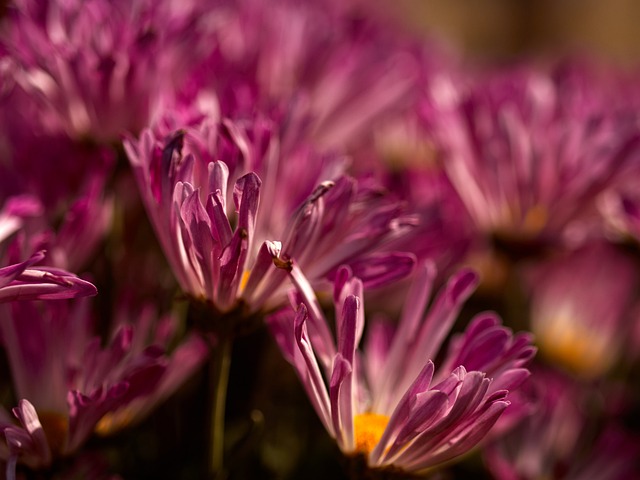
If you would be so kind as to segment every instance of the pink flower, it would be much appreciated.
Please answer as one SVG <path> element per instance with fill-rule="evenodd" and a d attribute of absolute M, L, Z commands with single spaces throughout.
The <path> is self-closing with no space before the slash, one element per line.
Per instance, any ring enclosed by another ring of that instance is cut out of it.
<path fill-rule="evenodd" d="M 382 284 L 407 273 L 413 268 L 413 256 L 395 252 L 379 252 L 382 246 L 403 235 L 412 222 L 401 216 L 401 206 L 384 198 L 381 190 L 374 185 L 341 176 L 343 159 L 330 155 L 320 155 L 304 145 L 281 154 L 275 123 L 259 115 L 250 120 L 221 120 L 211 115 L 189 120 L 170 120 L 155 131 L 146 130 L 138 141 L 129 140 L 125 144 L 146 208 L 169 263 L 182 289 L 193 298 L 211 302 L 219 311 L 225 312 L 242 305 L 252 312 L 277 306 L 284 299 L 286 273 L 272 265 L 296 259 L 315 284 L 331 279 L 341 263 L 348 262 L 369 284 Z M 174 130 L 176 124 L 184 121 L 182 130 Z"/>
<path fill-rule="evenodd" d="M 18 300 L 51 299 L 60 299 L 95 295 L 97 291 L 94 285 L 62 269 L 44 266 L 37 266 L 45 257 L 45 251 L 39 251 L 34 253 L 26 260 L 0 268 L 0 303 L 10 302 Z M 22 228 L 25 218 L 41 212 L 40 204 L 31 197 L 15 197 L 6 202 L 0 213 L 0 245 L 11 235 Z M 11 258 L 17 256 L 13 254 Z"/>
<path fill-rule="evenodd" d="M 22 399 L 13 411 L 20 424 L 3 421 L 2 429 L 6 445 L 0 452 L 14 469 L 16 461 L 34 469 L 47 468 L 55 458 L 75 453 L 95 430 L 104 435 L 114 432 L 139 420 L 174 390 L 206 357 L 208 350 L 204 342 L 192 336 L 171 355 L 165 354 L 165 347 L 173 338 L 175 330 L 166 319 L 155 328 L 149 313 L 143 314 L 135 328 L 129 324 L 120 324 L 104 348 L 101 339 L 93 336 L 91 321 L 86 301 L 71 305 L 65 302 L 45 303 L 16 302 L 12 304 L 10 314 L 1 318 L 0 329 L 11 370 L 16 397 Z"/>
<path fill-rule="evenodd" d="M 221 21 L 214 35 L 215 50 L 197 76 L 191 77 L 194 91 L 213 89 L 219 98 L 223 110 L 249 114 L 257 108 L 264 111 L 281 110 L 288 126 L 282 136 L 285 148 L 302 133 L 316 147 L 341 149 L 365 134 L 374 122 L 407 105 L 411 100 L 419 73 L 419 49 L 400 33 L 340 6 L 325 1 L 300 3 L 287 0 L 278 0 L 267 3 L 257 0 L 240 0 L 220 3 L 213 8 Z"/>
<path fill-rule="evenodd" d="M 435 467 L 470 450 L 486 435 L 508 405 L 508 392 L 517 388 L 529 373 L 524 367 L 535 352 L 528 334 L 513 335 L 493 313 L 480 314 L 473 320 L 464 333 L 453 338 L 439 369 L 433 363 L 451 329 L 463 302 L 473 290 L 477 282 L 476 274 L 465 270 L 453 277 L 433 302 L 426 316 L 421 316 L 429 298 L 435 274 L 434 267 L 427 265 L 420 268 L 408 296 L 396 333 L 389 324 L 373 323 L 363 350 L 357 349 L 365 326 L 361 281 L 351 276 L 349 269 L 341 269 L 336 279 L 334 297 L 336 309 L 337 344 L 316 300 L 301 281 L 297 286 L 302 302 L 295 315 L 289 310 L 283 310 L 270 317 L 269 324 L 285 358 L 293 365 L 315 409 L 328 432 L 346 455 L 362 454 L 370 468 L 394 467 L 409 472 L 418 472 Z"/>
<path fill-rule="evenodd" d="M 596 378 L 605 375 L 624 353 L 624 346 L 633 327 L 631 309 L 638 283 L 636 267 L 629 256 L 611 245 L 596 243 L 529 268 L 526 276 L 531 305 L 531 327 L 542 355 L 556 364 L 584 378 Z"/>
<path fill-rule="evenodd" d="M 608 419 L 598 418 L 603 412 L 594 412 L 595 399 L 603 392 L 591 391 L 585 386 L 568 377 L 551 370 L 536 368 L 527 389 L 532 408 L 530 414 L 511 431 L 496 439 L 485 449 L 485 460 L 493 476 L 499 480 L 531 480 L 543 478 L 560 478 L 568 480 L 625 480 L 637 477 L 638 440 Z"/>
<path fill-rule="evenodd" d="M 166 96 L 181 83 L 189 67 L 197 63 L 208 50 L 208 43 L 203 38 L 207 18 L 201 7 L 189 2 L 177 4 L 144 0 L 110 1 L 103 0 L 39 2 L 32 0 L 21 0 L 12 3 L 3 21 L 0 43 L 16 83 L 26 90 L 38 103 L 46 123 L 56 125 L 75 139 L 88 137 L 101 142 L 117 141 L 122 132 L 139 132 L 149 121 Z"/>
<path fill-rule="evenodd" d="M 444 152 L 444 166 L 477 228 L 484 234 L 493 234 L 506 239 L 558 243 L 569 240 L 579 242 L 594 230 L 601 235 L 596 209 L 598 196 L 621 181 L 626 173 L 637 168 L 640 151 L 640 137 L 632 109 L 621 107 L 625 99 L 616 97 L 618 82 L 616 78 L 599 79 L 588 69 L 559 68 L 550 72 L 528 68 L 519 68 L 491 74 L 471 80 L 467 85 L 449 85 L 450 94 L 442 95 L 441 90 L 433 89 L 430 109 L 425 109 L 425 114 Z"/>

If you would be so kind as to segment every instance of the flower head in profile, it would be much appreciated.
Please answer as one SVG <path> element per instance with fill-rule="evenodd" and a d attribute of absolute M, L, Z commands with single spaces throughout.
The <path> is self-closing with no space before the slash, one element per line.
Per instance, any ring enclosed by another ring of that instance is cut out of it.
<path fill-rule="evenodd" d="M 623 100 L 616 97 L 618 81 L 614 75 L 600 78 L 589 68 L 574 68 L 570 65 L 548 71 L 532 68 L 521 68 L 490 74 L 453 89 L 454 94 L 443 96 L 435 89 L 425 116 L 433 129 L 445 156 L 444 166 L 475 224 L 481 233 L 512 241 L 534 241 L 546 243 L 577 242 L 598 228 L 596 205 L 598 195 L 615 185 L 633 168 L 637 168 L 640 151 L 640 135 L 631 111 L 622 107 Z"/>
<path fill-rule="evenodd" d="M 9 264 L 0 268 L 0 303 L 10 302 L 19 300 L 52 299 L 62 299 L 95 295 L 97 291 L 94 285 L 64 270 L 48 266 L 38 265 L 45 259 L 45 251 L 38 251 L 30 255 L 28 259 L 20 261 L 21 251 L 19 239 L 9 244 L 7 239 L 22 228 L 26 218 L 39 214 L 42 207 L 34 198 L 26 196 L 12 198 L 5 203 L 0 213 L 0 246 L 7 247 L 8 252 L 3 257 L 8 258 Z"/>
<path fill-rule="evenodd" d="M 542 355 L 555 364 L 583 378 L 598 378 L 607 373 L 623 354 L 626 341 L 633 328 L 631 310 L 637 287 L 638 277 L 635 265 L 629 256 L 613 245 L 596 243 L 531 267 L 526 274 L 531 305 L 531 327 Z"/>
<path fill-rule="evenodd" d="M 322 155 L 303 145 L 296 149 L 281 153 L 275 123 L 259 115 L 249 120 L 221 119 L 210 114 L 184 123 L 182 129 L 159 127 L 155 130 L 146 130 L 138 141 L 131 140 L 125 143 L 146 208 L 169 263 L 182 289 L 193 298 L 210 302 L 218 311 L 227 312 L 243 303 L 251 312 L 275 306 L 284 299 L 287 272 L 275 267 L 273 263 L 286 263 L 294 257 L 314 283 L 330 280 L 341 263 L 348 262 L 365 280 L 375 284 L 383 283 L 410 272 L 414 262 L 412 255 L 393 252 L 378 252 L 380 247 L 405 233 L 410 222 L 402 217 L 400 204 L 388 201 L 378 187 L 343 176 L 343 159 L 330 155 Z"/>
<path fill-rule="evenodd" d="M 362 351 L 358 347 L 364 328 L 364 315 L 362 303 L 362 283 L 346 269 L 341 269 L 335 282 L 336 328 L 336 343 L 315 299 L 299 288 L 303 302 L 295 313 L 285 309 L 270 317 L 269 325 L 286 359 L 294 366 L 310 399 L 324 426 L 346 455 L 363 455 L 369 468 L 380 469 L 391 467 L 408 472 L 419 472 L 433 468 L 467 452 L 479 443 L 509 405 L 509 391 L 517 388 L 530 373 L 524 367 L 535 352 L 528 334 L 513 334 L 491 313 L 477 315 L 463 333 L 454 337 L 438 369 L 433 362 L 451 329 L 463 302 L 476 286 L 477 276 L 469 270 L 455 275 L 435 298 L 427 313 L 422 315 L 429 298 L 435 274 L 434 268 L 428 265 L 419 268 L 396 331 L 388 324 L 376 323 L 370 325 L 367 340 Z"/>
<path fill-rule="evenodd" d="M 170 355 L 163 348 L 173 339 L 173 331 L 166 319 L 153 328 L 155 320 L 147 314 L 139 316 L 140 323 L 134 326 L 122 322 L 104 347 L 100 337 L 94 335 L 87 302 L 15 302 L 2 311 L 0 329 L 12 376 L 15 395 L 20 401 L 13 411 L 17 424 L 4 412 L 0 427 L 3 439 L 0 455 L 9 464 L 8 473 L 18 463 L 33 469 L 48 468 L 55 459 L 75 453 L 95 431 L 103 435 L 114 432 L 138 420 L 179 385 L 206 357 L 208 350 L 204 341 L 191 337 Z"/>

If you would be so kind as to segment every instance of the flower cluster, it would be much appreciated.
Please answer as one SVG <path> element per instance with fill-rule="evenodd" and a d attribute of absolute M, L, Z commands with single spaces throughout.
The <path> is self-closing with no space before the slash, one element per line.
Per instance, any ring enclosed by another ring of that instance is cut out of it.
<path fill-rule="evenodd" d="M 283 478 L 466 478 L 490 475 L 500 479 L 637 478 L 637 426 L 626 421 L 637 413 L 640 399 L 635 383 L 640 339 L 638 281 L 640 234 L 640 92 L 635 74 L 572 59 L 478 66 L 416 34 L 377 2 L 321 0 L 11 0 L 0 15 L 0 347 L 4 355 L 0 385 L 0 468 L 7 478 Z"/>

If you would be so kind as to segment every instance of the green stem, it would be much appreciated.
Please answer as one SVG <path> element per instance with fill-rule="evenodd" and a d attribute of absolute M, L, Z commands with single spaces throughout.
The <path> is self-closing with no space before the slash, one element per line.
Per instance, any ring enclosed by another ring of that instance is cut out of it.
<path fill-rule="evenodd" d="M 209 363 L 211 393 L 210 436 L 210 449 L 209 468 L 213 478 L 224 478 L 224 441 L 225 419 L 225 409 L 233 340 L 233 336 L 225 332 L 221 332 L 218 336 L 218 343 L 215 347 Z"/>

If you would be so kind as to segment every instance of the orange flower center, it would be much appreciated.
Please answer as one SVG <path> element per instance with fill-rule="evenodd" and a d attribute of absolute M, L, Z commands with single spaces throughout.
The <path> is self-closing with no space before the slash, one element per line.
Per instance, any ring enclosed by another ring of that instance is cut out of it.
<path fill-rule="evenodd" d="M 560 316 L 533 329 L 542 354 L 551 360 L 560 364 L 574 373 L 586 377 L 596 376 L 603 373 L 610 367 L 614 359 L 611 353 L 612 349 L 607 335 L 596 331 L 576 321 Z"/>
<path fill-rule="evenodd" d="M 370 413 L 357 414 L 354 418 L 354 425 L 355 447 L 355 451 L 367 455 L 375 448 L 383 434 L 390 419 L 388 416 L 380 414 Z"/>

